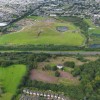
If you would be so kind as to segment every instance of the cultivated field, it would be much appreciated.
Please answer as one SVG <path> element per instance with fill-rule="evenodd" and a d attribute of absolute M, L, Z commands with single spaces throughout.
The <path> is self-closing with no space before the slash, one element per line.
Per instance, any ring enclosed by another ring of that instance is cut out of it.
<path fill-rule="evenodd" d="M 17 87 L 19 84 L 22 78 L 26 71 L 26 67 L 23 65 L 13 65 L 6 68 L 2 67 L 0 67 L 0 78 L 1 86 L 4 87 L 5 94 L 4 92 L 0 98 L 0 100 L 11 100 L 11 98 L 16 92 Z"/>
<path fill-rule="evenodd" d="M 44 17 L 46 18 L 40 17 L 30 17 L 25 19 L 30 20 L 31 20 L 31 23 L 26 26 L 23 27 L 23 29 L 17 32 L 15 32 L 8 34 L 0 36 L 0 44 L 5 45 L 12 45 L 16 44 L 20 45 L 25 44 L 48 44 L 63 45 L 80 46 L 83 44 L 84 44 L 85 38 L 84 40 L 85 36 L 80 33 L 80 29 L 72 24 L 72 23 L 64 21 L 53 19 L 54 18 L 50 18 Z M 58 25 L 59 26 L 62 26 L 67 27 L 68 30 L 64 31 L 66 32 L 61 32 L 57 30 Z"/>

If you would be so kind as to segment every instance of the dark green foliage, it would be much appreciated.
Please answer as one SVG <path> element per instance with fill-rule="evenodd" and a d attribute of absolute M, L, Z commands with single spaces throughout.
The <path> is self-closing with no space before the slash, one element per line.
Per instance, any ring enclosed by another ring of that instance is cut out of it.
<path fill-rule="evenodd" d="M 13 62 L 9 60 L 1 60 L 0 62 L 0 66 L 3 67 L 7 67 L 13 64 Z"/>
<path fill-rule="evenodd" d="M 37 62 L 41 62 L 46 60 L 46 59 L 51 57 L 51 55 L 47 54 L 42 54 L 44 53 L 39 54 L 35 54 L 26 52 L 21 52 L 23 53 L 19 52 L 20 53 L 14 52 L 16 53 L 0 53 L 0 67 L 7 67 L 13 64 L 22 64 L 29 65 L 27 66 L 31 68 L 29 69 L 34 68 L 36 69 L 37 67 Z"/>
<path fill-rule="evenodd" d="M 56 71 L 57 70 L 57 66 L 55 66 L 45 65 L 43 69 L 43 70 L 47 70 Z"/>
<path fill-rule="evenodd" d="M 60 72 L 58 71 L 56 71 L 55 74 L 56 77 L 60 77 Z"/>
<path fill-rule="evenodd" d="M 69 67 L 74 68 L 75 66 L 75 62 L 72 61 L 68 62 L 70 61 L 66 61 L 65 63 L 64 61 L 64 66 L 67 67 Z"/>
<path fill-rule="evenodd" d="M 56 45 L 51 44 L 47 45 L 25 45 L 13 46 L 15 45 L 11 46 L 0 46 L 0 51 L 3 51 L 1 50 L 6 51 L 12 50 L 19 51 L 32 51 L 37 50 L 41 51 L 43 50 L 46 51 L 44 50 L 49 51 L 64 51 L 68 50 L 69 52 L 69 50 L 73 51 L 78 50 L 90 51 L 94 51 L 95 50 L 100 51 L 100 48 L 85 48 L 85 46 L 80 47 L 74 46 L 60 45 Z"/>
<path fill-rule="evenodd" d="M 96 60 L 98 61 L 91 62 L 87 64 L 85 64 L 77 68 L 76 67 L 73 73 L 74 76 L 79 76 L 81 81 L 81 88 L 82 88 L 85 95 L 88 99 L 89 100 L 100 100 L 100 59 Z"/>
<path fill-rule="evenodd" d="M 52 70 L 55 71 L 57 70 L 57 66 L 55 65 L 56 66 L 52 66 Z"/>
<path fill-rule="evenodd" d="M 87 62 L 87 61 L 82 55 L 78 54 L 76 55 L 78 56 L 76 56 L 78 60 L 80 60 L 82 62 Z"/>
<path fill-rule="evenodd" d="M 60 51 L 70 50 L 74 50 L 72 51 L 76 50 L 80 50 L 84 48 L 84 47 L 71 46 L 61 45 L 56 45 L 51 44 L 47 45 L 26 45 L 12 46 L 0 46 L 0 50 L 4 50 L 2 51 L 6 50 L 4 51 L 11 50 L 23 51 L 27 51 L 40 50 L 45 50 L 50 51 L 48 50 L 53 51 L 55 50 L 56 51 L 62 50 Z"/>

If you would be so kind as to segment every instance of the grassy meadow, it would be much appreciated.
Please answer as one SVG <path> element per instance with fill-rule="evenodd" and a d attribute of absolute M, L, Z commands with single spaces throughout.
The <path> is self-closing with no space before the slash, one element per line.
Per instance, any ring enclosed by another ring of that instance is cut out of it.
<path fill-rule="evenodd" d="M 0 79 L 1 85 L 2 87 L 3 85 L 5 92 L 0 98 L 0 100 L 11 100 L 11 97 L 16 93 L 17 87 L 19 84 L 26 71 L 26 69 L 25 65 L 13 65 L 6 68 L 2 67 L 0 67 Z"/>
<path fill-rule="evenodd" d="M 15 32 L 8 34 L 0 36 L 0 45 L 15 45 L 13 44 L 21 45 L 25 44 L 26 45 L 31 44 L 35 44 L 35 45 L 39 44 L 43 45 L 44 44 L 48 44 L 63 45 L 80 46 L 84 43 L 85 39 L 84 35 L 81 34 L 80 29 L 72 24 L 72 23 L 64 21 L 62 22 L 59 20 L 48 18 L 44 18 L 40 17 L 36 19 L 36 17 L 30 17 L 27 19 L 34 19 L 33 24 L 34 25 L 30 26 L 24 27 L 24 29 L 18 32 Z M 65 26 L 69 29 L 68 30 L 64 32 L 60 32 L 56 30 L 56 26 L 57 27 L 60 26 Z"/>

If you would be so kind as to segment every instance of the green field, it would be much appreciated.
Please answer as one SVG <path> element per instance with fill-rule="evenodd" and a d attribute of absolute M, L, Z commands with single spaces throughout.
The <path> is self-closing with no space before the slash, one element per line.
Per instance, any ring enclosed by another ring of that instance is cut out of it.
<path fill-rule="evenodd" d="M 90 42 L 88 43 L 93 44 L 100 44 L 100 28 L 97 28 L 89 30 L 90 38 Z M 93 34 L 94 34 L 94 35 L 93 36 Z"/>
<path fill-rule="evenodd" d="M 26 27 L 22 30 L 19 32 L 15 32 L 13 33 L 0 36 L 0 44 L 3 45 L 15 45 L 13 44 L 21 45 L 26 44 L 24 45 L 31 44 L 49 44 L 62 45 L 79 46 L 83 45 L 85 40 L 85 39 L 84 35 L 81 34 L 80 29 L 71 23 L 66 21 L 63 21 L 63 22 L 59 20 L 48 18 L 42 18 L 40 17 L 37 19 L 33 17 L 29 17 L 28 19 L 33 19 L 31 18 L 35 19 L 34 24 L 33 26 Z M 64 26 L 68 27 L 68 30 L 65 32 L 60 32 L 56 30 L 57 25 L 58 26 Z"/>
<path fill-rule="evenodd" d="M 95 34 L 100 34 L 100 28 L 98 27 L 99 28 L 90 29 L 89 32 L 90 34 L 94 33 Z"/>
<path fill-rule="evenodd" d="M 86 19 L 85 17 L 84 21 L 87 22 L 90 27 L 95 28 L 96 27 L 92 21 L 90 20 L 92 19 Z"/>
<path fill-rule="evenodd" d="M 100 27 L 96 27 L 93 22 L 89 19 L 84 19 L 84 21 L 86 21 L 90 27 L 89 32 L 89 34 L 95 33 L 96 34 L 100 34 Z"/>
<path fill-rule="evenodd" d="M 96 27 L 90 19 L 84 19 L 84 21 L 86 21 L 90 27 L 88 31 L 90 38 L 89 44 L 91 45 L 94 44 L 100 44 L 100 27 Z"/>
<path fill-rule="evenodd" d="M 26 69 L 25 65 L 13 65 L 11 66 L 10 66 L 6 68 L 0 67 L 0 76 L 1 86 L 3 86 L 5 90 L 5 92 L 2 96 L 1 98 L 0 96 L 0 100 L 11 100 L 12 94 L 13 96 L 16 92 L 17 87 L 19 84 L 22 78 L 26 71 Z"/>

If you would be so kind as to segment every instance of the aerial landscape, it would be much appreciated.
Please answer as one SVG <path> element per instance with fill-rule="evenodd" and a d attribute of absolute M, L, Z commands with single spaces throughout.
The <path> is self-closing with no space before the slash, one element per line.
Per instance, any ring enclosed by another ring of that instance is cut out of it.
<path fill-rule="evenodd" d="M 0 100 L 100 100 L 100 0 L 0 0 Z"/>

